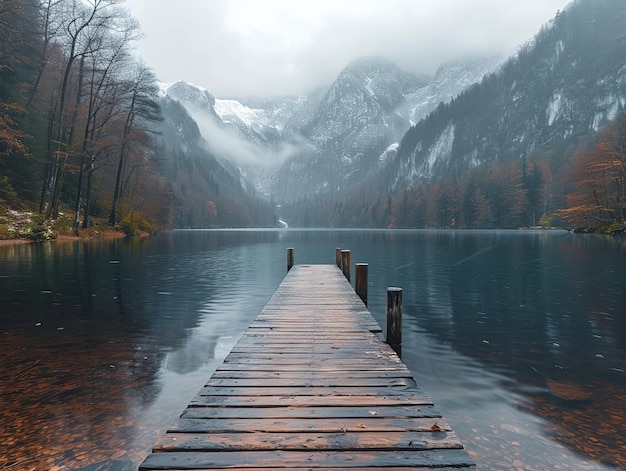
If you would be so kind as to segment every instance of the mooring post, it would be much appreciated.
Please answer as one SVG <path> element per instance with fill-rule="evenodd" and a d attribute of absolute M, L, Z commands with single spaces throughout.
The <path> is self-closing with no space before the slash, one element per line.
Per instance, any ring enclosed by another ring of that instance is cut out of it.
<path fill-rule="evenodd" d="M 395 287 L 387 287 L 387 342 L 397 354 L 401 358 L 402 330 L 402 289 Z"/>
<path fill-rule="evenodd" d="M 340 248 L 336 248 L 336 263 L 337 265 L 341 270 L 342 266 L 342 254 L 341 256 L 342 249 Z"/>
<path fill-rule="evenodd" d="M 368 289 L 368 264 L 364 263 L 357 263 L 355 266 L 355 289 L 356 293 L 360 298 L 367 307 Z"/>
<path fill-rule="evenodd" d="M 287 272 L 291 271 L 290 270 L 294 265 L 294 249 L 292 248 L 288 248 L 287 251 Z"/>
<path fill-rule="evenodd" d="M 342 250 L 341 252 L 342 264 L 342 270 L 344 275 L 347 279 L 349 282 L 351 278 L 350 273 L 350 250 Z"/>

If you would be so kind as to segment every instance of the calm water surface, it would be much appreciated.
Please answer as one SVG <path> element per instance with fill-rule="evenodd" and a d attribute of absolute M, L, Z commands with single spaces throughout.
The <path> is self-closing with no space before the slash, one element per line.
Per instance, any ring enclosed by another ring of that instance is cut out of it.
<path fill-rule="evenodd" d="M 182 231 L 139 240 L 40 244 L 0 247 L 0 470 L 134 470 L 169 424 L 176 418 L 229 351 L 284 277 L 287 247 L 295 247 L 296 263 L 334 263 L 335 247 L 351 249 L 352 263 L 369 262 L 369 308 L 383 327 L 386 286 L 400 286 L 404 291 L 403 359 L 467 447 L 481 469 L 568 470 L 626 469 L 626 245 L 623 239 L 550 232 L 368 231 Z"/>

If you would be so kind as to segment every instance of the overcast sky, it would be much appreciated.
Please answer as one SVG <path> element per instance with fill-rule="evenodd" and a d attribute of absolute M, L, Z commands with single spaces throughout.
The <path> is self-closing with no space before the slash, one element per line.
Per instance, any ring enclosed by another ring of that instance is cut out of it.
<path fill-rule="evenodd" d="M 409 71 L 433 74 L 441 63 L 466 56 L 509 54 L 539 31 L 540 27 L 566 6 L 569 0 L 128 0 L 125 4 L 139 21 L 145 38 L 138 43 L 139 53 L 161 81 L 168 82 L 183 80 L 202 86 L 218 97 L 278 95 L 307 92 L 317 86 L 331 83 L 344 66 L 357 57 L 375 55 L 384 56 Z"/>

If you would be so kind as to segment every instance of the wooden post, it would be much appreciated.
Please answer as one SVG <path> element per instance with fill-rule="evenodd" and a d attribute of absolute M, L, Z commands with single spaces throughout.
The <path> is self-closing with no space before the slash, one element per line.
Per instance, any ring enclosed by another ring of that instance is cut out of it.
<path fill-rule="evenodd" d="M 294 249 L 292 248 L 288 248 L 287 251 L 287 272 L 291 271 L 290 270 L 294 265 Z"/>
<path fill-rule="evenodd" d="M 344 276 L 348 279 L 346 280 L 350 281 L 350 250 L 343 250 L 341 251 L 342 261 L 342 269 Z"/>
<path fill-rule="evenodd" d="M 401 358 L 402 330 L 402 289 L 395 287 L 387 287 L 387 342 Z"/>
<path fill-rule="evenodd" d="M 337 265 L 341 270 L 342 266 L 342 259 L 341 252 L 342 252 L 341 248 L 336 248 L 336 263 Z"/>
<path fill-rule="evenodd" d="M 363 263 L 359 263 L 355 265 L 355 290 L 357 294 L 361 299 L 367 307 L 368 300 L 367 302 L 368 295 L 368 264 Z"/>

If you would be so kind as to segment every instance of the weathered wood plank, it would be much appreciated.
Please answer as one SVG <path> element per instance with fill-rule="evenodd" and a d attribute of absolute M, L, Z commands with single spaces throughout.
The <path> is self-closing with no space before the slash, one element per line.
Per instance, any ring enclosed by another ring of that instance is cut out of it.
<path fill-rule="evenodd" d="M 356 370 L 361 371 L 378 371 L 399 372 L 404 373 L 408 370 L 402 365 L 388 365 L 384 363 L 360 362 L 361 363 L 343 364 L 339 363 L 329 365 L 321 362 L 316 364 L 312 363 L 301 364 L 299 363 L 287 363 L 269 362 L 268 361 L 253 363 L 248 362 L 244 363 L 224 363 L 215 371 L 259 371 L 282 372 L 306 372 L 310 370 L 314 370 L 318 372 L 332 372 L 339 374 Z"/>
<path fill-rule="evenodd" d="M 210 405 L 228 407 L 236 406 L 245 407 L 279 407 L 283 406 L 300 407 L 335 406 L 361 406 L 373 408 L 383 406 L 418 406 L 432 403 L 428 396 L 419 394 L 401 395 L 393 395 L 389 394 L 384 396 L 361 396 L 343 395 L 327 396 L 303 396 L 289 395 L 267 396 L 210 396 L 198 395 L 190 402 L 190 406 L 201 406 Z"/>
<path fill-rule="evenodd" d="M 408 388 L 404 386 L 392 387 L 368 386 L 342 387 L 326 387 L 322 386 L 314 387 L 300 387 L 288 386 L 284 387 L 274 386 L 269 386 L 260 388 L 240 387 L 205 386 L 198 392 L 197 396 L 250 396 L 254 397 L 267 396 L 329 396 L 338 397 L 342 396 L 355 397 L 375 397 L 383 395 L 392 397 L 399 396 L 406 398 L 409 392 L 414 397 L 418 397 L 425 400 L 429 404 L 431 403 L 430 399 L 418 388 Z"/>
<path fill-rule="evenodd" d="M 240 371 L 216 370 L 212 377 L 214 379 L 291 379 L 296 380 L 303 379 L 332 379 L 338 381 L 348 378 L 369 378 L 386 379 L 413 378 L 409 370 L 401 371 L 394 370 L 390 371 L 360 370 L 345 371 L 339 379 L 335 371 L 326 371 L 282 372 L 260 371 L 255 370 L 249 371 Z M 409 384 L 415 384 L 412 380 Z"/>
<path fill-rule="evenodd" d="M 383 468 L 361 467 L 351 467 L 349 471 L 372 471 L 372 469 L 382 469 L 385 471 L 428 471 L 433 469 L 433 466 L 412 466 L 408 467 L 404 466 L 386 466 Z M 276 467 L 269 468 L 261 467 L 245 467 L 245 465 L 240 464 L 230 466 L 227 468 L 209 468 L 213 471 L 276 471 Z M 317 467 L 313 468 L 309 466 L 291 466 L 287 469 L 291 471 L 310 471 L 313 469 L 316 471 L 334 471 L 347 469 L 343 466 L 335 467 Z M 454 468 L 445 466 L 446 467 L 437 467 L 437 471 L 458 471 L 459 468 L 473 468 L 473 466 L 455 466 Z M 174 469 L 168 468 L 169 471 L 184 471 L 178 468 Z"/>
<path fill-rule="evenodd" d="M 372 471 L 372 469 L 384 469 L 384 471 L 427 471 L 432 470 L 433 466 L 413 466 L 409 467 L 403 466 L 385 466 L 384 468 L 360 467 L 348 468 L 352 471 Z M 234 465 L 227 468 L 211 468 L 211 471 L 276 471 L 276 467 L 269 468 L 261 467 L 255 467 L 251 468 L 241 464 L 239 465 Z M 311 471 L 313 468 L 316 471 L 336 471 L 346 469 L 342 466 L 336 467 L 320 467 L 312 468 L 309 466 L 293 466 L 289 467 L 289 471 Z M 437 467 L 437 471 L 458 471 L 459 468 L 468 468 L 468 466 L 455 466 L 454 468 L 445 466 L 447 467 Z M 171 471 L 184 471 L 177 468 L 168 470 Z"/>
<path fill-rule="evenodd" d="M 362 406 L 326 407 L 322 406 L 312 407 L 271 407 L 257 408 L 235 407 L 217 407 L 213 406 L 197 407 L 189 407 L 182 413 L 181 418 L 205 418 L 209 419 L 218 418 L 300 418 L 304 419 L 324 417 L 331 418 L 341 417 L 346 418 L 392 417 L 423 417 L 438 418 L 442 416 L 437 408 L 429 404 L 415 406 L 389 406 L 367 407 Z"/>
<path fill-rule="evenodd" d="M 140 469 L 152 469 L 156 470 L 171 469 L 190 470 L 224 468 L 241 465 L 246 468 L 254 468 L 258 467 L 295 469 L 306 463 L 308 469 L 327 468 L 333 468 L 348 469 L 358 467 L 366 467 L 385 468 L 391 466 L 428 466 L 432 467 L 451 466 L 471 466 L 473 463 L 466 452 L 461 449 L 436 449 L 430 450 L 358 451 L 343 450 L 339 451 L 332 450 L 314 451 L 286 451 L 282 450 L 239 452 L 234 453 L 220 452 L 180 452 L 154 453 L 148 456 Z"/>
<path fill-rule="evenodd" d="M 264 338 L 252 338 L 248 337 L 239 339 L 238 346 L 255 347 L 259 346 L 266 347 L 271 347 L 275 346 L 279 348 L 285 346 L 298 346 L 305 348 L 310 345 L 314 345 L 323 346 L 327 345 L 332 346 L 338 346 L 342 348 L 352 348 L 357 349 L 365 347 L 370 348 L 374 346 L 379 348 L 381 340 L 375 338 L 359 337 L 343 338 L 339 337 L 332 339 L 325 339 L 309 336 L 308 339 L 304 337 L 300 338 L 294 333 L 285 335 L 275 336 L 266 335 Z"/>
<path fill-rule="evenodd" d="M 431 432 L 389 432 L 384 434 L 371 432 L 347 433 L 349 432 L 331 433 L 309 432 L 296 434 L 292 433 L 242 433 L 238 434 L 204 433 L 168 433 L 161 438 L 155 446 L 155 451 L 163 452 L 182 451 L 228 451 L 243 450 L 254 451 L 279 449 L 284 450 L 391 450 L 458 449 L 462 447 L 454 432 Z"/>
<path fill-rule="evenodd" d="M 253 418 L 231 419 L 227 418 L 211 419 L 199 418 L 201 419 L 185 418 L 178 419 L 172 423 L 168 429 L 169 432 L 242 433 L 260 432 L 269 433 L 278 433 L 287 432 L 291 433 L 320 432 L 330 433 L 361 432 L 367 431 L 376 432 L 398 432 L 402 431 L 431 432 L 435 422 L 441 431 L 452 431 L 443 418 L 430 418 L 414 417 L 410 418 L 396 417 L 391 418 L 381 417 L 365 417 L 357 419 L 349 418 L 316 418 L 304 420 L 300 418 Z"/>
<path fill-rule="evenodd" d="M 254 320 L 250 328 L 253 329 L 259 329 L 282 330 L 287 332 L 292 331 L 311 332 L 321 328 L 327 328 L 331 327 L 337 329 L 341 329 L 345 332 L 352 333 L 357 333 L 362 329 L 373 333 L 381 330 L 377 324 L 362 322 L 361 323 L 336 321 L 331 325 L 325 325 L 315 321 L 312 315 L 309 320 L 305 321 L 293 319 L 294 324 L 287 326 L 283 325 L 281 328 L 281 322 L 287 322 L 287 319 L 282 320 L 278 318 L 261 318 Z"/>
<path fill-rule="evenodd" d="M 403 386 L 407 387 L 414 386 L 414 380 L 409 378 L 377 378 L 371 377 L 353 378 L 313 377 L 307 378 L 261 378 L 239 379 L 223 378 L 225 379 L 213 378 L 206 383 L 206 386 L 259 388 L 268 387 L 344 387 L 380 387 L 387 386 L 392 387 L 399 386 Z"/>
<path fill-rule="evenodd" d="M 239 363 L 243 364 L 250 363 L 261 363 L 274 362 L 282 360 L 283 364 L 300 364 L 305 365 L 309 364 L 314 365 L 322 364 L 327 365 L 335 364 L 340 365 L 346 365 L 352 362 L 356 363 L 361 362 L 374 362 L 383 364 L 404 365 L 395 353 L 387 351 L 382 353 L 365 357 L 354 358 L 356 356 L 340 358 L 336 355 L 330 356 L 326 355 L 312 356 L 309 354 L 300 354 L 294 353 L 288 354 L 264 353 L 260 352 L 243 354 L 243 353 L 232 352 L 224 359 L 224 364 Z"/>

